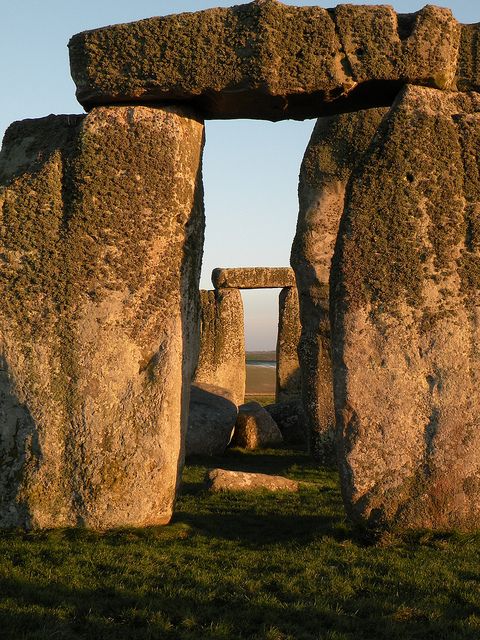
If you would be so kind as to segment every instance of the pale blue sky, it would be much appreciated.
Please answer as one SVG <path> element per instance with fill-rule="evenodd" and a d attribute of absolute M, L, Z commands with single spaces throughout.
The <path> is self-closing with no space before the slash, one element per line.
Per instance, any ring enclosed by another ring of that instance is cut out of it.
<path fill-rule="evenodd" d="M 237 120 L 233 121 L 207 121 L 206 126 L 207 139 L 204 164 L 207 224 L 202 287 L 211 288 L 209 276 L 212 268 L 220 266 L 287 266 L 297 217 L 297 186 L 300 163 L 315 121 L 275 123 Z M 229 6 L 240 2 L 220 0 L 180 0 L 176 2 L 157 0 L 84 0 L 77 2 L 62 0 L 0 0 L 0 23 L 2 27 L 0 42 L 0 137 L 11 121 L 57 113 L 81 113 L 82 109 L 75 99 L 74 86 L 69 73 L 67 43 L 71 35 L 87 29 L 159 15 L 204 9 L 213 6 Z M 244 294 L 247 348 L 254 349 L 275 348 L 278 291 L 251 291 Z M 453 0 L 434 4 L 450 7 L 457 19 L 463 22 L 480 22 L 480 0 Z M 419 10 L 425 3 L 412 0 L 401 0 L 391 3 L 399 13 Z M 327 7 L 334 3 L 296 0 L 296 6 L 317 5 Z M 350 4 L 379 4 L 379 2 L 354 2 Z"/>

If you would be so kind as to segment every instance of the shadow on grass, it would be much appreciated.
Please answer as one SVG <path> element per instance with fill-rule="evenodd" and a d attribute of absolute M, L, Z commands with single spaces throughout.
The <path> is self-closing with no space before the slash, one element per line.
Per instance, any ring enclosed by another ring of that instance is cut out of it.
<path fill-rule="evenodd" d="M 190 462 L 172 526 L 110 531 L 102 534 L 78 529 L 32 532 L 0 532 L 0 639 L 5 640 L 98 640 L 197 640 L 418 640 L 477 640 L 480 636 L 480 598 L 475 597 L 480 575 L 478 560 L 480 539 L 417 532 L 389 547 L 367 547 L 359 542 L 345 521 L 336 475 L 331 469 L 321 469 L 300 452 L 276 451 L 253 454 L 233 450 L 220 459 L 198 458 Z M 201 483 L 206 468 L 215 466 L 237 470 L 277 473 L 307 481 L 298 493 L 208 493 Z"/>
<path fill-rule="evenodd" d="M 204 579 L 193 580 L 187 569 L 168 576 L 168 589 L 161 585 L 166 577 L 159 573 L 157 587 L 130 592 L 121 585 L 117 586 L 114 573 L 104 577 L 112 585 L 96 588 L 69 587 L 59 584 L 39 585 L 32 579 L 0 579 L 0 590 L 3 602 L 0 610 L 1 640 L 45 640 L 49 637 L 64 640 L 124 640 L 155 640 L 171 637 L 178 640 L 209 639 L 294 640 L 405 640 L 478 640 L 478 631 L 463 624 L 456 605 L 446 606 L 441 615 L 432 618 L 426 610 L 414 606 L 414 593 L 403 598 L 381 589 L 374 595 L 365 590 L 335 604 L 319 592 L 317 598 L 306 600 L 298 607 L 295 598 L 281 592 L 276 593 L 273 583 L 270 598 L 253 600 L 247 589 L 231 587 L 227 581 L 206 591 Z M 479 614 L 478 606 L 464 608 L 470 616 Z"/>
<path fill-rule="evenodd" d="M 306 544 L 323 536 L 327 536 L 338 542 L 351 539 L 351 533 L 345 525 L 343 518 L 333 516 L 329 517 L 313 516 L 297 516 L 292 523 L 292 515 L 260 515 L 253 509 L 243 508 L 240 515 L 220 513 L 192 514 L 188 512 L 179 512 L 175 515 L 174 522 L 185 523 L 203 534 L 219 540 L 224 539 L 235 540 L 245 547 L 259 549 L 272 544 L 287 543 Z"/>

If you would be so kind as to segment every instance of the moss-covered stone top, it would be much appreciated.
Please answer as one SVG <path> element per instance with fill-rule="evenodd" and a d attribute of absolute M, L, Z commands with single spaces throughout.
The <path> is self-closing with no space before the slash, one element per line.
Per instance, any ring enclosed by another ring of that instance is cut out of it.
<path fill-rule="evenodd" d="M 408 305 L 414 309 L 440 308 L 445 313 L 460 295 L 475 296 L 480 288 L 478 202 L 479 198 L 478 157 L 480 98 L 478 93 L 443 92 L 417 87 L 408 87 L 401 95 L 381 124 L 371 146 L 353 175 L 348 189 L 342 227 L 334 261 L 333 283 L 336 293 L 350 309 L 368 305 L 378 311 L 390 310 L 396 305 Z"/>
<path fill-rule="evenodd" d="M 401 85 L 406 82 L 440 88 L 454 88 L 462 29 L 449 10 L 428 5 L 415 14 L 399 15 L 389 6 L 359 6 L 341 5 L 334 9 L 288 6 L 274 0 L 258 0 L 249 4 L 152 18 L 128 24 L 120 24 L 77 34 L 69 42 L 72 75 L 77 87 L 77 97 L 84 107 L 124 102 L 134 103 L 180 101 L 192 102 L 206 118 L 255 118 L 275 120 L 311 117 L 348 110 L 389 104 Z"/>

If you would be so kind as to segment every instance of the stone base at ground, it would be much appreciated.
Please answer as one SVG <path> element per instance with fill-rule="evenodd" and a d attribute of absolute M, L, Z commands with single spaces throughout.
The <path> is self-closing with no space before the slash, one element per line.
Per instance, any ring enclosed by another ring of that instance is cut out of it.
<path fill-rule="evenodd" d="M 205 384 L 196 384 L 191 387 L 190 403 L 186 444 L 186 455 L 203 455 L 210 456 L 223 454 L 231 439 L 237 417 L 238 410 L 228 390 Z"/>
<path fill-rule="evenodd" d="M 299 488 L 298 482 L 279 476 L 275 476 L 266 474 L 235 471 L 220 469 L 214 469 L 207 472 L 206 477 L 206 483 L 209 490 L 213 492 L 232 491 L 252 491 L 257 490 L 280 491 L 291 491 L 296 492 Z"/>

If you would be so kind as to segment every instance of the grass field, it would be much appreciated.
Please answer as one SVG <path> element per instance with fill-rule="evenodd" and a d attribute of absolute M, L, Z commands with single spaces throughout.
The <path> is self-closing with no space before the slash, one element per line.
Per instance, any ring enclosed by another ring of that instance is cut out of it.
<path fill-rule="evenodd" d="M 275 396 L 273 395 L 260 395 L 258 396 L 254 394 L 249 394 L 245 396 L 245 403 L 253 401 L 257 402 L 263 406 L 266 406 L 275 402 Z"/>
<path fill-rule="evenodd" d="M 37 533 L 6 532 L 0 535 L 0 639 L 5 640 L 89 639 L 102 640 L 206 639 L 309 640 L 478 640 L 480 636 L 480 536 L 436 535 L 419 532 L 385 545 L 370 546 L 359 540 L 344 519 L 335 470 L 316 468 L 306 456 L 295 451 L 280 450 L 249 454 L 234 450 L 220 460 L 194 460 L 184 471 L 184 484 L 173 523 L 169 527 L 119 531 L 100 534 L 76 530 L 66 530 Z M 304 482 L 299 494 L 269 494 L 263 493 L 210 495 L 201 487 L 205 469 L 208 465 L 280 473 Z"/>

